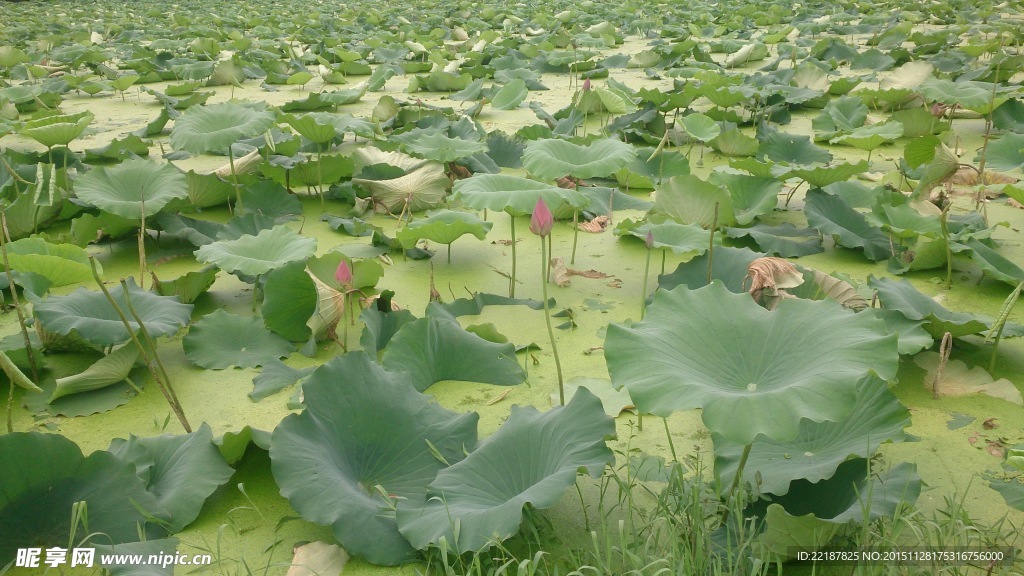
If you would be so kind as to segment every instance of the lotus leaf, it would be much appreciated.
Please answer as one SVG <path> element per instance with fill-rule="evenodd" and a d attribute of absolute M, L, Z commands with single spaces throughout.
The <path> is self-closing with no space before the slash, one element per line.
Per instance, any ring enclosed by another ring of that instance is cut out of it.
<path fill-rule="evenodd" d="M 294 352 L 294 345 L 267 330 L 260 319 L 250 316 L 239 316 L 219 309 L 205 316 L 192 326 L 182 342 L 186 358 L 195 365 L 209 369 L 224 369 L 234 366 L 245 368 L 258 366 L 274 358 L 281 358 Z"/>
<path fill-rule="evenodd" d="M 986 115 L 990 113 L 1009 99 L 1005 89 L 987 82 L 971 81 L 956 81 L 931 77 L 922 82 L 919 88 L 922 95 L 930 102 L 938 102 L 951 106 L 955 105 Z"/>
<path fill-rule="evenodd" d="M 675 176 L 689 174 L 690 170 L 689 159 L 678 151 L 656 151 L 651 148 L 639 148 L 637 157 L 628 165 L 616 172 L 615 176 L 620 186 L 625 186 L 629 189 L 653 189 L 659 185 L 668 178 Z"/>
<path fill-rule="evenodd" d="M 360 319 L 365 325 L 360 337 L 360 344 L 364 351 L 378 353 L 386 348 L 393 336 L 406 324 L 417 318 L 408 310 L 391 310 L 389 305 L 385 308 L 378 306 L 365 309 L 360 315 Z"/>
<path fill-rule="evenodd" d="M 627 387 L 639 411 L 665 416 L 676 410 L 703 408 L 702 418 L 709 429 L 730 441 L 747 445 L 759 434 L 780 442 L 797 437 L 799 420 L 838 421 L 850 412 L 858 380 L 872 371 L 887 379 L 894 377 L 898 359 L 896 335 L 888 335 L 882 320 L 854 314 L 829 301 L 783 300 L 773 312 L 760 307 L 748 295 L 731 293 L 719 280 L 697 291 L 682 287 L 656 292 L 645 321 L 628 326 L 611 323 L 606 334 L 605 355 L 613 385 Z"/>
<path fill-rule="evenodd" d="M 746 279 L 749 264 L 764 255 L 745 248 L 723 247 L 715 247 L 714 255 L 711 261 L 711 279 L 721 281 L 731 292 L 744 293 L 749 287 L 749 283 Z M 691 289 L 696 289 L 708 285 L 708 255 L 704 254 L 686 262 L 680 263 L 676 270 L 671 273 L 659 277 L 659 288 L 669 290 L 678 286 L 687 286 Z"/>
<path fill-rule="evenodd" d="M 566 176 L 572 176 L 583 179 L 609 176 L 630 163 L 637 156 L 634 147 L 615 139 L 599 140 L 583 146 L 563 140 L 545 139 L 531 142 L 526 146 L 522 161 L 528 172 L 543 180 L 552 180 Z"/>
<path fill-rule="evenodd" d="M 1017 287 L 1024 279 L 1024 270 L 1019 266 L 980 240 L 976 239 L 970 239 L 963 242 L 950 242 L 950 248 L 955 252 L 968 252 L 973 260 L 990 276 L 995 279 Z"/>
<path fill-rule="evenodd" d="M 391 177 L 376 179 L 368 178 L 361 174 L 353 178 L 352 182 L 368 189 L 376 203 L 388 212 L 407 210 L 414 212 L 436 207 L 444 201 L 450 181 L 441 164 L 427 161 L 419 161 L 415 167 Z"/>
<path fill-rule="evenodd" d="M 817 229 L 824 234 L 832 235 L 839 245 L 849 248 L 862 248 L 869 259 L 877 261 L 887 259 L 891 256 L 892 247 L 889 236 L 869 223 L 864 215 L 845 204 L 842 199 L 818 190 L 812 190 L 806 194 L 805 212 L 809 225 Z"/>
<path fill-rule="evenodd" d="M 170 533 L 176 533 L 195 520 L 207 498 L 222 484 L 231 478 L 234 471 L 224 460 L 218 449 L 213 443 L 212 432 L 208 424 L 204 422 L 196 432 L 183 435 L 166 435 L 149 438 L 140 438 L 133 435 L 126 439 L 114 439 L 108 450 L 119 458 L 135 465 L 136 474 L 146 485 L 148 490 L 169 513 L 169 524 L 165 526 Z"/>
<path fill-rule="evenodd" d="M 504 211 L 514 216 L 531 214 L 539 199 L 543 199 L 552 211 L 567 207 L 577 209 L 584 208 L 588 204 L 579 192 L 524 178 L 505 174 L 477 174 L 470 178 L 459 180 L 454 184 L 452 200 L 461 202 L 468 207 L 478 210 Z"/>
<path fill-rule="evenodd" d="M 526 98 L 528 94 L 528 90 L 525 80 L 518 78 L 514 78 L 502 87 L 494 96 L 491 101 L 491 106 L 498 110 L 512 110 L 519 106 Z"/>
<path fill-rule="evenodd" d="M 291 262 L 268 273 L 263 289 L 262 315 L 265 326 L 284 338 L 293 342 L 307 342 L 312 334 L 307 323 L 316 311 L 317 303 L 317 290 L 312 277 L 307 273 L 305 264 L 301 262 Z"/>
<path fill-rule="evenodd" d="M 245 235 L 235 240 L 220 240 L 200 247 L 194 254 L 198 261 L 212 264 L 229 273 L 238 273 L 252 276 L 264 274 L 289 262 L 306 260 L 315 253 L 316 239 L 301 236 L 283 225 L 260 231 L 257 235 Z"/>
<path fill-rule="evenodd" d="M 649 233 L 652 241 L 650 247 L 655 248 L 667 248 L 687 259 L 705 253 L 708 249 L 710 238 L 710 232 L 695 224 L 680 224 L 671 220 L 659 223 L 648 221 L 639 224 L 625 219 L 614 231 L 616 235 L 623 235 L 628 234 L 646 241 Z"/>
<path fill-rule="evenodd" d="M 872 150 L 885 143 L 893 141 L 903 136 L 903 124 L 897 121 L 888 122 L 859 127 L 848 133 L 841 134 L 829 139 L 829 143 L 849 145 L 862 150 Z"/>
<path fill-rule="evenodd" d="M 721 127 L 711 118 L 703 114 L 697 113 L 687 115 L 682 118 L 682 126 L 688 136 L 703 143 L 707 143 L 719 136 L 721 133 Z"/>
<path fill-rule="evenodd" d="M 96 206 L 105 211 L 127 219 L 140 220 L 144 214 L 148 216 L 156 214 L 170 201 L 187 197 L 187 178 L 171 164 L 158 164 L 152 161 L 143 159 L 132 159 L 111 167 L 98 167 L 78 178 L 74 184 L 75 195 L 82 200 Z"/>
<path fill-rule="evenodd" d="M 433 161 L 445 163 L 453 162 L 486 151 L 486 145 L 482 142 L 449 136 L 439 129 L 415 129 L 391 138 L 394 141 L 401 143 L 406 150 L 412 154 Z"/>
<path fill-rule="evenodd" d="M 162 296 L 177 296 L 182 303 L 191 304 L 211 287 L 217 278 L 218 269 L 213 266 L 208 266 L 196 271 L 192 271 L 172 280 L 159 280 L 153 272 L 153 290 Z"/>
<path fill-rule="evenodd" d="M 1024 170 L 1024 134 L 1009 133 L 1004 135 L 997 140 L 993 140 L 989 145 L 986 154 L 987 167 L 993 170 L 1007 172 Z"/>
<path fill-rule="evenodd" d="M 417 390 L 424 391 L 435 383 L 444 380 L 468 381 L 500 385 L 515 385 L 521 383 L 526 376 L 515 355 L 515 348 L 511 343 L 500 344 L 487 341 L 475 334 L 466 331 L 453 321 L 434 318 L 422 318 L 406 324 L 392 337 L 382 357 L 382 366 L 391 371 L 404 371 L 410 373 L 412 383 Z"/>
<path fill-rule="evenodd" d="M 486 293 L 476 293 L 472 299 L 456 299 L 449 303 L 430 302 L 426 309 L 426 316 L 438 319 L 445 319 L 453 321 L 459 317 L 469 315 L 478 315 L 482 313 L 485 306 L 498 305 L 523 305 L 533 310 L 539 310 L 543 309 L 544 302 L 530 299 L 521 299 Z M 554 299 L 549 299 L 549 306 L 555 306 Z"/>
<path fill-rule="evenodd" d="M 872 455 L 882 442 L 905 440 L 904 428 L 910 425 L 910 415 L 888 388 L 887 383 L 876 376 L 869 375 L 859 381 L 853 411 L 839 422 L 816 422 L 800 420 L 798 437 L 788 442 L 777 442 L 763 438 L 755 439 L 743 472 L 743 482 L 754 482 L 757 476 L 762 480 L 758 487 L 761 492 L 780 496 L 788 493 L 791 481 L 802 479 L 814 483 L 830 478 L 841 464 L 852 456 L 866 458 Z M 716 474 L 725 484 L 732 483 L 744 446 L 731 443 L 714 433 L 715 443 Z"/>
<path fill-rule="evenodd" d="M 83 133 L 88 125 L 94 118 L 94 114 L 88 110 L 77 114 L 65 115 L 57 114 L 26 122 L 20 130 L 21 134 L 30 138 L 49 148 L 59 145 L 65 146 Z"/>
<path fill-rule="evenodd" d="M 54 434 L 16 432 L 0 436 L 0 466 L 4 471 L 4 490 L 0 497 L 0 557 L 6 562 L 14 558 L 19 548 L 37 547 L 42 543 L 56 546 L 70 541 L 72 505 L 82 501 L 87 502 L 89 531 L 102 543 L 120 543 L 138 541 L 139 527 L 145 525 L 150 518 L 163 519 L 168 515 L 138 477 L 132 464 L 123 461 L 106 451 L 97 451 L 85 458 L 77 445 L 65 437 Z M 83 536 L 79 525 L 78 535 Z"/>
<path fill-rule="evenodd" d="M 92 275 L 86 250 L 70 244 L 52 244 L 40 238 L 25 238 L 6 244 L 7 258 L 11 270 L 16 272 L 37 274 L 47 279 L 53 288 L 92 280 Z"/>
<path fill-rule="evenodd" d="M 248 394 L 252 401 L 257 402 L 273 394 L 306 378 L 315 370 L 315 366 L 297 369 L 290 367 L 276 357 L 264 363 L 261 373 L 253 378 L 253 391 Z"/>
<path fill-rule="evenodd" d="M 747 228 L 726 227 L 721 230 L 731 238 L 741 238 L 748 235 L 761 250 L 768 254 L 787 258 L 798 257 L 823 252 L 822 244 L 818 231 L 811 228 L 800 229 L 789 223 L 773 226 L 759 223 Z"/>
<path fill-rule="evenodd" d="M 752 222 L 758 217 L 771 212 L 777 205 L 782 184 L 778 179 L 719 172 L 713 174 L 710 179 L 714 183 L 724 186 L 728 191 L 731 198 L 733 211 L 738 224 L 746 225 Z"/>
<path fill-rule="evenodd" d="M 736 223 L 730 194 L 722 187 L 702 179 L 695 175 L 684 175 L 673 177 L 664 182 L 657 190 L 655 196 L 654 210 L 665 214 L 683 224 L 696 224 L 709 229 L 715 220 L 716 206 L 718 215 L 717 222 L 718 226 L 729 226 Z"/>
<path fill-rule="evenodd" d="M 776 162 L 785 162 L 790 164 L 805 165 L 819 163 L 829 163 L 832 159 L 832 155 L 828 151 L 813 144 L 810 137 L 790 134 L 770 128 L 762 140 L 757 155 L 758 159 L 766 159 Z"/>
<path fill-rule="evenodd" d="M 204 106 L 192 107 L 176 120 L 170 136 L 172 148 L 198 154 L 209 152 L 226 153 L 229 147 L 238 140 L 260 134 L 270 129 L 274 121 L 274 113 L 234 103 L 223 103 Z"/>
<path fill-rule="evenodd" d="M 79 288 L 70 294 L 61 296 L 50 295 L 34 306 L 34 312 L 42 327 L 61 336 L 67 336 L 73 332 L 86 341 L 96 346 L 109 346 L 128 342 L 130 336 L 120 318 L 103 293 Z M 193 306 L 179 302 L 177 298 L 162 296 L 140 289 L 130 277 L 126 282 L 131 303 L 153 338 L 174 334 L 181 328 L 189 323 Z M 123 286 L 116 286 L 108 291 L 123 311 L 128 309 Z M 130 317 L 128 323 L 132 330 L 138 330 L 138 324 Z"/>
<path fill-rule="evenodd" d="M 989 329 L 992 320 L 982 316 L 964 313 L 952 312 L 934 300 L 917 290 L 909 281 L 869 277 L 868 285 L 877 291 L 878 298 L 884 308 L 897 311 L 910 320 L 922 320 L 926 322 L 925 328 L 935 339 L 941 339 L 946 332 L 950 332 L 954 338 L 985 332 Z M 1024 335 L 1024 326 L 1007 323 L 1004 328 L 1003 336 L 1017 336 Z"/>
<path fill-rule="evenodd" d="M 180 542 L 178 538 L 165 538 L 135 542 L 129 542 L 117 544 L 93 543 L 97 565 L 101 566 L 111 576 L 172 576 L 174 571 L 174 565 L 170 564 L 165 567 L 160 563 L 146 564 L 140 564 L 136 562 L 136 558 L 148 558 L 152 555 L 164 554 L 166 558 L 173 558 L 178 551 Z"/>
<path fill-rule="evenodd" d="M 440 471 L 425 493 L 414 499 L 400 501 L 398 507 L 398 529 L 417 549 L 439 544 L 443 538 L 450 549 L 460 553 L 481 551 L 515 534 L 520 528 L 523 507 L 528 504 L 539 509 L 549 508 L 558 502 L 566 491 L 575 485 L 577 475 L 582 469 L 592 477 L 598 477 L 615 458 L 605 443 L 615 432 L 614 420 L 605 414 L 601 400 L 585 389 L 579 389 L 568 404 L 540 414 L 534 407 L 513 406 L 509 417 L 496 432 L 485 440 L 462 461 Z"/>
<path fill-rule="evenodd" d="M 306 409 L 301 413 L 287 416 L 273 432 L 270 453 L 274 478 L 291 504 L 307 521 L 333 525 L 334 535 L 345 549 L 376 564 L 400 564 L 416 559 L 416 551 L 398 531 L 392 510 L 395 500 L 421 499 L 427 485 L 446 464 L 458 463 L 476 443 L 477 413 L 457 414 L 441 407 L 429 397 L 415 391 L 408 375 L 384 371 L 363 353 L 351 353 L 332 359 L 315 371 L 303 386 Z"/>
<path fill-rule="evenodd" d="M 427 218 L 415 220 L 396 233 L 396 238 L 407 248 L 414 247 L 417 241 L 425 239 L 449 246 L 449 262 L 450 260 L 450 244 L 465 234 L 471 234 L 480 240 L 484 240 L 487 234 L 493 226 L 493 222 L 483 221 L 473 213 L 449 210 L 439 210 L 427 214 Z"/>
<path fill-rule="evenodd" d="M 375 259 L 364 259 L 352 258 L 337 250 L 335 250 L 307 261 L 307 267 L 310 273 L 327 286 L 336 291 L 344 291 L 350 288 L 364 289 L 374 287 L 384 273 L 382 265 Z M 335 277 L 335 273 L 342 260 L 348 264 L 352 272 L 352 280 L 350 287 L 342 286 Z"/>
<path fill-rule="evenodd" d="M 50 402 L 66 395 L 98 389 L 124 381 L 135 366 L 140 354 L 139 348 L 131 342 L 101 358 L 86 370 L 78 374 L 57 379 L 55 390 L 50 398 Z"/>

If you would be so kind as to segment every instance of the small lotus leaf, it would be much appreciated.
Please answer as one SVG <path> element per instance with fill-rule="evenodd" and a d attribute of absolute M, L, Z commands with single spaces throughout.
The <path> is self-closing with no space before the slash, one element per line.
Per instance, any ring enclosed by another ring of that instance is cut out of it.
<path fill-rule="evenodd" d="M 124 381 L 128 377 L 140 355 L 139 348 L 133 343 L 128 343 L 100 359 L 86 370 L 78 374 L 57 379 L 55 392 L 50 397 L 50 402 L 66 395 L 98 389 Z"/>
<path fill-rule="evenodd" d="M 683 224 L 696 224 L 709 229 L 715 220 L 716 206 L 718 215 L 717 222 L 718 226 L 729 226 L 736 223 L 731 197 L 726 189 L 695 175 L 682 175 L 673 177 L 662 183 L 655 195 L 654 209 Z"/>
<path fill-rule="evenodd" d="M 626 386 L 639 410 L 665 417 L 675 410 L 703 408 L 702 416 L 708 428 L 733 442 L 749 444 L 759 433 L 780 442 L 797 437 L 800 417 L 819 421 L 838 421 L 850 412 L 858 380 L 873 370 L 884 378 L 894 377 L 898 359 L 896 335 L 887 335 L 883 321 L 857 315 L 830 301 L 784 300 L 773 312 L 760 307 L 748 295 L 731 293 L 718 281 L 696 291 L 682 287 L 656 292 L 645 321 L 629 326 L 610 324 L 604 349 L 612 383 Z"/>
<path fill-rule="evenodd" d="M 845 204 L 842 199 L 819 190 L 812 190 L 806 194 L 805 214 L 809 225 L 817 229 L 824 234 L 832 235 L 839 245 L 849 248 L 862 248 L 868 258 L 875 261 L 888 259 L 891 255 L 892 244 L 888 235 L 868 222 L 864 215 Z"/>
<path fill-rule="evenodd" d="M 415 220 L 396 233 L 396 237 L 405 247 L 410 248 L 414 246 L 418 240 L 425 239 L 442 244 L 449 245 L 464 234 L 471 234 L 480 240 L 484 240 L 487 234 L 493 226 L 493 222 L 484 221 L 474 214 L 467 212 L 448 210 L 439 210 L 428 214 L 426 218 Z"/>
<path fill-rule="evenodd" d="M 92 274 L 86 251 L 79 247 L 71 244 L 52 244 L 40 238 L 24 238 L 6 244 L 7 258 L 11 270 L 16 272 L 37 274 L 47 279 L 53 288 L 92 280 Z"/>
<path fill-rule="evenodd" d="M 520 177 L 503 174 L 477 174 L 470 178 L 457 181 L 454 186 L 452 200 L 461 202 L 468 207 L 478 210 L 504 211 L 514 216 L 531 214 L 539 199 L 543 199 L 553 212 L 565 207 L 582 208 L 588 204 L 579 192 Z"/>
<path fill-rule="evenodd" d="M 400 501 L 398 507 L 398 529 L 417 549 L 446 540 L 449 547 L 459 553 L 481 551 L 515 534 L 520 528 L 523 507 L 528 504 L 540 509 L 552 507 L 574 484 L 581 469 L 596 478 L 614 458 L 605 441 L 615 434 L 614 420 L 605 414 L 600 400 L 585 389 L 579 389 L 568 404 L 540 414 L 534 407 L 513 406 L 509 417 L 496 433 L 485 440 L 462 461 L 440 471 L 425 493 L 417 498 Z"/>
<path fill-rule="evenodd" d="M 522 79 L 516 78 L 511 80 L 496 93 L 491 101 L 491 106 L 498 110 L 511 110 L 517 107 L 526 99 L 528 92 L 526 82 Z"/>
<path fill-rule="evenodd" d="M 270 129 L 274 121 L 274 113 L 232 103 L 222 103 L 206 106 L 192 107 L 176 120 L 170 136 L 171 145 L 174 149 L 187 151 L 196 154 L 210 152 L 225 153 L 231 145 L 239 140 L 260 134 Z"/>
<path fill-rule="evenodd" d="M 77 114 L 65 115 L 57 114 L 26 122 L 21 129 L 21 133 L 49 148 L 60 145 L 65 146 L 83 133 L 88 125 L 94 118 L 94 114 L 88 110 Z"/>
<path fill-rule="evenodd" d="M 182 342 L 186 357 L 192 364 L 209 369 L 224 369 L 234 366 L 245 368 L 258 366 L 274 358 L 284 357 L 294 352 L 294 345 L 267 330 L 259 318 L 236 315 L 219 309 L 205 316 L 192 326 Z"/>
<path fill-rule="evenodd" d="M 413 388 L 408 375 L 384 371 L 364 353 L 351 353 L 332 359 L 314 372 L 303 386 L 306 411 L 286 417 L 274 430 L 270 451 L 274 478 L 291 504 L 307 521 L 333 525 L 334 535 L 345 549 L 376 564 L 400 564 L 416 559 L 416 551 L 398 531 L 393 513 L 394 500 L 421 499 L 428 484 L 444 466 L 458 462 L 476 443 L 477 414 L 454 414 Z"/>

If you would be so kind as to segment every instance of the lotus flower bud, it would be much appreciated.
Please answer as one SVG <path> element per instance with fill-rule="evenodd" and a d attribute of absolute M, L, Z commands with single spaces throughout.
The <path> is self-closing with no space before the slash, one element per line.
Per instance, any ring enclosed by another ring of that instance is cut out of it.
<path fill-rule="evenodd" d="M 588 78 L 584 80 L 582 87 L 583 92 L 584 91 L 589 91 L 591 88 L 591 82 L 589 78 Z"/>
<path fill-rule="evenodd" d="M 553 216 L 543 199 L 539 198 L 532 215 L 530 226 L 530 230 L 535 234 L 541 236 L 547 236 L 551 232 L 553 225 Z"/>
<path fill-rule="evenodd" d="M 930 113 L 935 117 L 940 118 L 944 116 L 946 112 L 946 106 L 938 102 L 936 102 L 931 108 Z"/>
<path fill-rule="evenodd" d="M 341 285 L 346 287 L 351 285 L 353 281 L 353 273 L 347 261 L 342 260 L 337 267 L 335 274 L 335 280 Z"/>
<path fill-rule="evenodd" d="M 654 238 L 652 232 L 649 230 L 646 235 L 645 240 L 645 244 L 647 248 L 647 249 L 651 249 L 653 246 L 654 242 Z"/>

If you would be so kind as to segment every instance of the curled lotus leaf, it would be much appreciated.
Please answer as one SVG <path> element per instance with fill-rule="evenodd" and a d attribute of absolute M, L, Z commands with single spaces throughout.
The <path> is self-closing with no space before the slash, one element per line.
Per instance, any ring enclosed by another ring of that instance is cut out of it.
<path fill-rule="evenodd" d="M 631 162 L 637 155 L 633 147 L 613 138 L 597 141 L 585 146 L 558 139 L 535 140 L 527 145 L 522 158 L 524 167 L 533 175 L 544 180 L 552 180 L 566 176 L 571 176 L 584 179 L 610 176 Z"/>
<path fill-rule="evenodd" d="M 187 178 L 171 164 L 160 164 L 146 159 L 132 159 L 111 167 L 98 167 L 78 178 L 74 184 L 74 191 L 78 198 L 112 214 L 137 221 L 144 215 L 154 215 L 174 199 L 185 199 L 188 194 Z"/>

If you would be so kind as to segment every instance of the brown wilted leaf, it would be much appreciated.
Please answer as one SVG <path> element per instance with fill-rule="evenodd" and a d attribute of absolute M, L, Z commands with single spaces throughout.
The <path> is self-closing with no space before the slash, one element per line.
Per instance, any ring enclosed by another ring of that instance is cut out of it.
<path fill-rule="evenodd" d="M 616 278 L 612 281 L 606 284 L 608 287 L 615 288 L 621 288 L 621 279 Z"/>
<path fill-rule="evenodd" d="M 982 425 L 986 430 L 990 430 L 995 429 L 998 425 L 996 422 L 997 419 L 995 417 L 989 418 L 983 421 Z"/>
<path fill-rule="evenodd" d="M 610 222 L 607 216 L 602 215 L 586 222 L 581 222 L 578 226 L 579 229 L 586 232 L 595 233 L 599 233 L 605 231 Z"/>
<path fill-rule="evenodd" d="M 551 267 L 550 271 L 551 275 L 551 281 L 555 283 L 558 287 L 566 287 L 571 284 L 570 277 L 569 279 L 570 274 L 564 262 L 564 259 L 560 257 L 555 257 L 550 260 Z"/>
<path fill-rule="evenodd" d="M 965 166 L 960 168 L 950 177 L 949 182 L 958 185 L 966 185 L 971 186 L 979 184 L 979 171 L 975 168 L 971 166 Z M 1006 174 L 987 170 L 984 176 L 985 184 L 989 185 L 994 184 L 1011 184 L 1017 182 L 1018 179 Z"/>
<path fill-rule="evenodd" d="M 1001 442 L 997 441 L 988 441 L 988 444 L 986 450 L 989 454 L 997 458 L 1004 459 L 1006 454 L 1005 447 Z"/>
<path fill-rule="evenodd" d="M 803 283 L 803 276 L 793 265 L 783 258 L 773 257 L 763 257 L 755 260 L 748 265 L 748 272 L 744 280 L 744 286 L 749 279 L 750 283 L 749 293 L 756 301 L 760 301 L 763 292 L 770 291 L 770 296 L 786 297 L 775 293 L 779 290 L 796 287 Z"/>
<path fill-rule="evenodd" d="M 457 164 L 453 162 L 449 164 L 449 168 L 452 179 L 455 180 L 468 178 L 472 176 L 472 174 L 469 169 L 461 165 Z"/>
<path fill-rule="evenodd" d="M 585 185 L 581 179 L 570 176 L 566 176 L 561 178 L 557 178 L 555 181 L 557 186 L 564 189 L 574 189 L 579 186 Z"/>
<path fill-rule="evenodd" d="M 1011 206 L 1012 207 L 1020 209 L 1024 209 L 1024 204 L 1021 203 L 1011 198 L 1007 200 L 1007 205 Z"/>
<path fill-rule="evenodd" d="M 611 275 L 592 269 L 584 271 L 573 269 L 569 268 L 571 269 L 567 269 L 568 275 L 573 276 L 581 276 L 586 278 L 597 279 L 602 279 L 611 277 Z"/>

